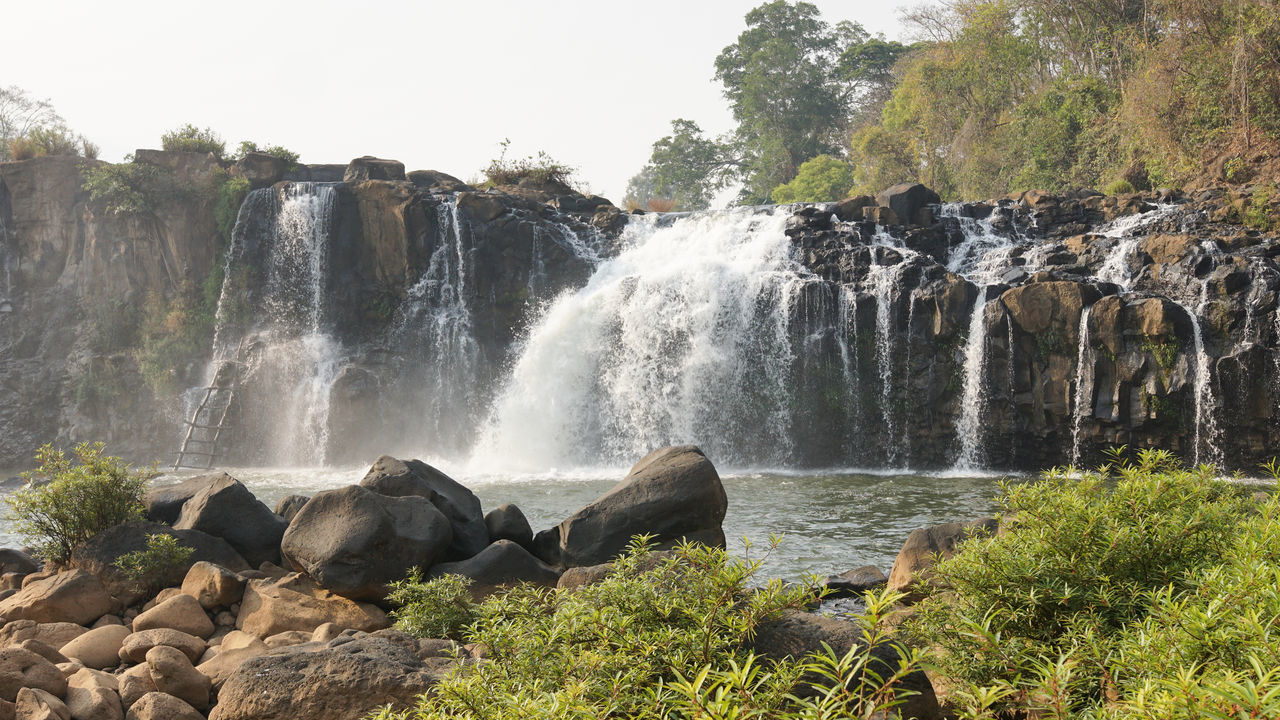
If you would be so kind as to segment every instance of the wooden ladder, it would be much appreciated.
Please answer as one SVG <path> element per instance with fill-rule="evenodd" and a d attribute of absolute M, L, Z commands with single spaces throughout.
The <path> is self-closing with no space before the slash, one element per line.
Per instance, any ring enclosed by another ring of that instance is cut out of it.
<path fill-rule="evenodd" d="M 241 363 L 238 359 L 223 362 L 215 374 L 213 383 L 204 389 L 204 394 L 187 425 L 186 434 L 172 469 L 176 471 L 182 468 L 200 469 L 205 470 L 211 469 L 218 458 L 218 443 L 223 430 L 227 429 L 225 423 L 238 385 Z M 230 381 L 224 377 L 224 370 L 230 370 Z"/>

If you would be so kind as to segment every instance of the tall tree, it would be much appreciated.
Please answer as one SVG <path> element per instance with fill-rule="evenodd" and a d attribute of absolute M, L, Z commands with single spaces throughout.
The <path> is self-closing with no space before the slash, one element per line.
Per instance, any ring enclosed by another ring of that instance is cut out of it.
<path fill-rule="evenodd" d="M 715 191 L 733 183 L 742 183 L 740 202 L 768 202 L 772 189 L 793 179 L 802 163 L 821 154 L 844 155 L 853 109 L 873 98 L 883 101 L 881 89 L 893 81 L 890 70 L 907 46 L 869 35 L 859 24 L 844 21 L 833 26 L 822 20 L 818 9 L 810 3 L 774 0 L 749 11 L 745 17 L 746 29 L 715 60 L 715 76 L 722 84 L 738 127 L 725 138 L 706 138 L 696 124 L 686 120 L 675 120 L 672 133 L 655 143 L 650 165 L 660 187 L 687 207 L 705 206 Z"/>
<path fill-rule="evenodd" d="M 57 113 L 49 101 L 36 99 L 24 90 L 16 86 L 0 87 L 0 161 L 11 161 L 10 142 L 29 135 L 32 131 L 48 128 L 64 128 L 64 121 Z"/>

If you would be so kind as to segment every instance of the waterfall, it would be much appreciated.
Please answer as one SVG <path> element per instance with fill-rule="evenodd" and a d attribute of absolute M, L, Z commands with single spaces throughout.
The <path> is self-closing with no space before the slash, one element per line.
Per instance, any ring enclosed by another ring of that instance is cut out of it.
<path fill-rule="evenodd" d="M 1212 389 L 1211 360 L 1206 350 L 1199 315 L 1208 304 L 1208 282 L 1204 279 L 1201 284 L 1200 300 L 1195 313 L 1183 306 L 1192 324 L 1195 359 L 1194 403 L 1195 407 L 1194 458 L 1195 464 L 1207 463 L 1220 465 L 1223 458 L 1219 442 L 1220 436 L 1217 421 L 1217 401 Z"/>
<path fill-rule="evenodd" d="M 792 258 L 784 230 L 789 212 L 740 210 L 684 217 L 664 227 L 649 215 L 632 222 L 623 233 L 621 254 L 600 264 L 584 288 L 557 299 L 530 330 L 509 377 L 496 402 L 472 458 L 473 465 L 542 470 L 553 467 L 628 463 L 657 446 L 691 441 L 728 466 L 784 464 L 790 460 L 789 382 L 794 355 L 789 336 L 792 305 L 810 278 Z"/>
<path fill-rule="evenodd" d="M 437 244 L 429 257 L 427 269 L 410 289 L 398 312 L 389 345 L 398 349 L 411 362 L 401 383 L 403 397 L 411 397 L 412 417 L 404 418 L 418 437 L 429 437 L 438 452 L 459 452 L 468 445 L 483 412 L 477 394 L 481 381 L 481 349 L 476 339 L 468 299 L 474 270 L 471 255 L 473 240 L 470 228 L 462 218 L 453 199 L 448 197 L 437 206 Z"/>
<path fill-rule="evenodd" d="M 880 264 L 878 255 L 877 261 L 870 267 L 869 277 L 876 303 L 876 325 L 875 332 L 876 356 L 881 387 L 880 398 L 880 410 L 885 429 L 885 451 L 888 464 L 892 466 L 898 462 L 898 447 L 895 441 L 897 433 L 896 421 L 897 416 L 892 406 L 892 390 L 894 385 L 893 368 L 894 331 L 892 313 L 901 283 L 901 278 L 904 262 L 888 265 Z"/>
<path fill-rule="evenodd" d="M 988 289 L 998 281 L 1007 264 L 1015 239 L 1000 235 L 993 226 L 989 216 L 981 220 L 962 216 L 959 205 L 948 204 L 941 207 L 941 216 L 956 219 L 963 234 L 963 241 L 948 252 L 947 267 L 949 271 L 961 274 L 978 286 L 978 295 L 971 313 L 964 351 L 964 378 L 959 417 L 956 427 L 960 448 L 954 467 L 959 470 L 972 470 L 978 468 L 983 459 L 983 416 L 987 399 L 985 388 L 987 349 L 987 330 L 985 320 Z"/>
<path fill-rule="evenodd" d="M 1130 291 L 1134 278 L 1129 268 L 1144 236 L 1138 232 L 1172 213 L 1178 206 L 1173 204 L 1160 204 L 1154 210 L 1128 215 L 1112 221 L 1099 232 L 1099 236 L 1117 239 L 1096 274 L 1097 279 L 1119 285 L 1123 291 Z"/>
<path fill-rule="evenodd" d="M 986 354 L 985 308 L 987 303 L 984 287 L 975 302 L 971 316 L 965 348 L 964 363 L 964 381 L 961 403 L 961 413 L 956 430 L 962 445 L 954 467 L 961 470 L 973 470 L 981 461 L 983 419 L 982 415 L 985 404 L 985 394 L 983 388 Z"/>
<path fill-rule="evenodd" d="M 854 436 L 861 437 L 863 433 L 857 432 L 864 420 L 860 399 L 861 381 L 860 357 L 858 343 L 858 324 L 857 320 L 858 302 L 857 291 L 848 284 L 842 284 L 838 287 L 837 302 L 837 324 L 835 337 L 841 365 L 843 383 L 850 398 L 846 406 L 848 425 L 855 429 Z M 865 445 L 851 448 L 861 458 Z M 855 438 L 847 437 L 846 442 L 853 442 Z M 853 339 L 852 347 L 848 340 Z"/>
<path fill-rule="evenodd" d="M 1092 413 L 1092 398 L 1095 380 L 1094 373 L 1095 351 L 1091 344 L 1089 332 L 1089 317 L 1093 306 L 1087 306 L 1082 310 L 1078 333 L 1078 342 L 1077 365 L 1074 392 L 1071 461 L 1072 466 L 1079 467 L 1081 460 L 1081 432 L 1085 418 Z"/>

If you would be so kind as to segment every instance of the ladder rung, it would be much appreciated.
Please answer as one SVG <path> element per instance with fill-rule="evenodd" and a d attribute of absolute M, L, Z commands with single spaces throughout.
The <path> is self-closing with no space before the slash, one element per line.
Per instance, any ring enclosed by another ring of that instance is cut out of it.
<path fill-rule="evenodd" d="M 230 426 L 218 424 L 203 424 L 187 421 L 188 426 L 199 429 L 228 429 Z"/>
<path fill-rule="evenodd" d="M 180 455 L 194 455 L 196 456 L 214 458 L 219 456 L 216 453 L 200 451 L 188 450 L 180 451 Z"/>

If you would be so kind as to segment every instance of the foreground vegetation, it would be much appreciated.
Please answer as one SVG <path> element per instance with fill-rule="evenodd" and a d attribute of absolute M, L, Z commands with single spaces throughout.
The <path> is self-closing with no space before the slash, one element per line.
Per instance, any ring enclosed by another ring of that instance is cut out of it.
<path fill-rule="evenodd" d="M 948 590 L 925 601 L 906 627 L 916 642 L 934 648 L 930 660 L 959 686 L 952 697 L 966 718 L 998 718 L 1015 713 L 1044 718 L 1280 718 L 1280 500 L 1257 501 L 1247 489 L 1215 478 L 1214 468 L 1181 469 L 1169 453 L 1145 450 L 1134 463 L 1119 462 L 1092 474 L 1050 470 L 1039 483 L 1007 487 L 1003 496 L 1004 524 L 996 537 L 970 539 L 959 554 L 935 567 L 935 581 Z"/>
<path fill-rule="evenodd" d="M 412 710 L 379 712 L 378 719 L 539 717 L 544 718 L 628 717 L 639 718 L 825 718 L 866 717 L 904 701 L 893 689 L 899 679 L 916 668 L 913 657 L 905 653 L 897 664 L 875 660 L 868 649 L 887 643 L 881 620 L 897 595 L 874 596 L 862 624 L 863 644 L 845 653 L 774 662 L 753 655 L 745 646 L 759 624 L 805 605 L 813 596 L 811 588 L 773 583 L 749 590 L 748 583 L 758 563 L 732 562 L 724 550 L 684 544 L 668 554 L 654 555 L 639 538 L 603 581 L 574 590 L 521 587 L 473 605 L 464 582 L 448 576 L 423 583 L 416 575 L 397 586 L 391 600 L 407 603 L 394 614 L 401 629 L 421 635 L 448 636 L 484 645 L 488 661 L 453 672 Z M 812 684 L 825 688 L 816 694 L 802 692 Z"/>
<path fill-rule="evenodd" d="M 855 22 L 826 23 L 811 3 L 773 0 L 747 13 L 743 32 L 716 60 L 715 73 L 738 124 L 732 132 L 709 138 L 693 120 L 675 119 L 670 134 L 655 141 L 650 161 L 629 185 L 629 201 L 641 207 L 653 196 L 675 201 L 683 209 L 704 208 L 718 189 L 740 184 L 740 202 L 827 201 L 905 181 L 922 181 L 948 200 L 985 198 L 1025 189 L 1109 188 L 1116 193 L 1213 179 L 1258 184 L 1270 200 L 1280 179 L 1274 159 L 1280 146 L 1280 15 L 1274 0 L 1119 0 L 1108 2 L 1066 2 L 1062 0 L 942 0 L 920 5 L 903 15 L 909 45 L 871 36 Z M 832 190 L 830 161 L 807 167 L 805 162 L 823 156 L 843 163 L 852 181 Z"/>

